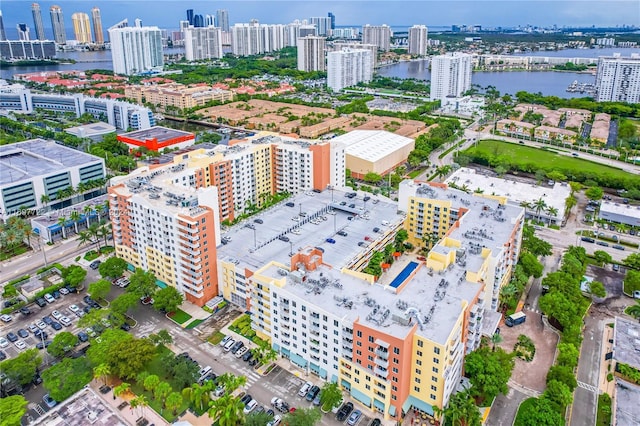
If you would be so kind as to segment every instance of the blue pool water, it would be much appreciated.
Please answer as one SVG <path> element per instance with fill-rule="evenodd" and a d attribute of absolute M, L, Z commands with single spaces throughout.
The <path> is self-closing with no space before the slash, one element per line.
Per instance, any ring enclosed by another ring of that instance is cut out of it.
<path fill-rule="evenodd" d="M 407 278 L 419 265 L 417 262 L 412 261 L 399 273 L 389 285 L 393 288 L 399 287 Z"/>

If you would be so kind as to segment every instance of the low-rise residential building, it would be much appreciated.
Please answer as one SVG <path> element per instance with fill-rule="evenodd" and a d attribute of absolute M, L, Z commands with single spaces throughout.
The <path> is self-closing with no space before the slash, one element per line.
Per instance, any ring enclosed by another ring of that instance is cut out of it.
<path fill-rule="evenodd" d="M 45 209 L 58 210 L 99 195 L 99 191 L 75 195 L 68 197 L 63 194 L 69 187 L 77 188 L 80 184 L 106 178 L 104 159 L 43 139 L 35 139 L 22 142 L 0 146 L 0 218 L 5 219 L 14 214 L 41 212 Z M 45 238 L 50 241 L 51 236 Z"/>
<path fill-rule="evenodd" d="M 635 227 L 640 227 L 640 207 L 633 205 L 620 203 L 609 201 L 602 201 L 598 213 L 598 218 L 607 221 L 618 224 L 622 224 Z"/>
<path fill-rule="evenodd" d="M 198 84 L 189 86 L 177 83 L 166 83 L 164 84 L 134 85 L 125 87 L 125 95 L 129 98 L 134 99 L 139 103 L 147 102 L 166 111 L 168 107 L 174 107 L 182 110 L 202 106 L 211 101 L 225 102 L 233 100 L 234 95 L 231 91 L 213 87 L 205 84 Z"/>
<path fill-rule="evenodd" d="M 550 141 L 567 142 L 572 143 L 577 140 L 577 132 L 569 130 L 555 127 L 545 126 L 540 126 L 535 128 L 534 133 L 534 138 L 537 140 L 545 141 Z"/>
<path fill-rule="evenodd" d="M 497 122 L 496 129 L 501 132 L 507 135 L 519 138 L 525 138 L 530 139 L 536 126 L 531 123 L 506 119 L 502 119 Z"/>
<path fill-rule="evenodd" d="M 361 179 L 368 173 L 372 172 L 381 175 L 386 175 L 407 161 L 408 156 L 415 146 L 415 140 L 385 131 L 363 130 L 355 130 L 333 139 L 346 145 L 346 167 L 350 170 L 353 177 Z"/>
<path fill-rule="evenodd" d="M 602 144 L 606 144 L 609 138 L 611 122 L 611 115 L 604 113 L 597 113 L 594 118 L 589 136 L 592 142 Z"/>

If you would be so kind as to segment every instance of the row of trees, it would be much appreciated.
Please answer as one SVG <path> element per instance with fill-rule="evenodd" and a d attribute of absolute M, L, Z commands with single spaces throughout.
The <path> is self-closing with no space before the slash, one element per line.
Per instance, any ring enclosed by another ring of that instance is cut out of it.
<path fill-rule="evenodd" d="M 432 128 L 428 133 L 418 136 L 415 141 L 415 149 L 409 154 L 408 163 L 414 167 L 427 160 L 432 151 L 447 143 L 454 141 L 461 128 L 459 120 L 454 119 L 440 119 L 436 127 Z"/>
<path fill-rule="evenodd" d="M 18 248 L 25 245 L 32 233 L 31 227 L 27 221 L 17 216 L 11 216 L 4 223 L 0 223 L 0 252 L 3 256 L 12 256 Z"/>
<path fill-rule="evenodd" d="M 396 235 L 394 241 L 386 246 L 383 251 L 378 251 L 374 252 L 367 266 L 363 270 L 363 272 L 379 278 L 382 273 L 382 263 L 392 264 L 394 260 L 394 256 L 395 252 L 402 253 L 407 249 L 405 242 L 408 238 L 408 234 L 406 230 L 402 229 Z"/>

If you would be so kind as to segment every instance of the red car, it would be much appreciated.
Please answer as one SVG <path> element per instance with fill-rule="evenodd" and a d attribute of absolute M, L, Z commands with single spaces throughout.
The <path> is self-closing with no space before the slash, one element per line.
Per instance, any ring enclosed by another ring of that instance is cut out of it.
<path fill-rule="evenodd" d="M 426 261 L 426 258 L 422 256 L 418 256 L 417 259 L 417 260 L 422 261 Z"/>

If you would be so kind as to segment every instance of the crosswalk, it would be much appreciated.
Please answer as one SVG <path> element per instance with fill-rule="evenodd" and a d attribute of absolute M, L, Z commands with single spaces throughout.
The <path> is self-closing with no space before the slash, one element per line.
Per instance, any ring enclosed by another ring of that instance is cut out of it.
<path fill-rule="evenodd" d="M 600 390 L 596 387 L 592 385 L 579 381 L 577 383 L 579 387 L 592 392 L 600 394 Z"/>

